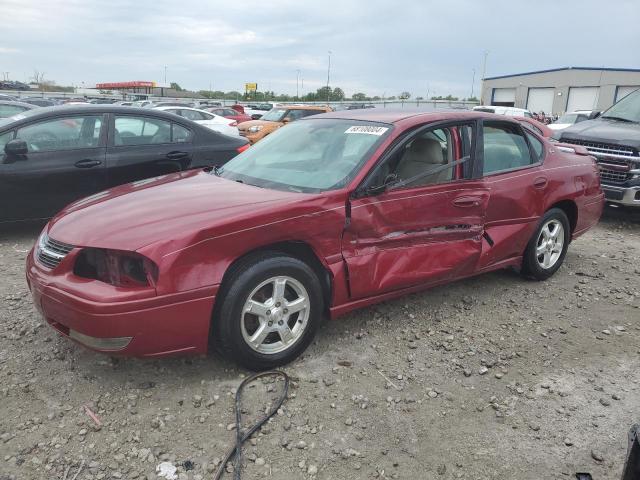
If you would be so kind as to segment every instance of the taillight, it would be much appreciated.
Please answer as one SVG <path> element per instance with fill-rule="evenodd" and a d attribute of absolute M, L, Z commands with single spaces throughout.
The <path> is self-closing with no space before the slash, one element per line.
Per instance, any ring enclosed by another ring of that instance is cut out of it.
<path fill-rule="evenodd" d="M 231 121 L 233 122 L 229 123 L 229 126 L 236 127 L 238 125 L 237 121 Z"/>
<path fill-rule="evenodd" d="M 155 286 L 158 276 L 158 268 L 152 261 L 134 252 L 89 248 L 82 250 L 79 254 L 74 267 L 74 273 L 81 277 L 95 279 L 119 287 L 140 287 Z"/>
<path fill-rule="evenodd" d="M 244 152 L 246 150 L 250 147 L 250 144 L 248 143 L 242 146 L 237 148 L 237 152 L 240 153 Z"/>

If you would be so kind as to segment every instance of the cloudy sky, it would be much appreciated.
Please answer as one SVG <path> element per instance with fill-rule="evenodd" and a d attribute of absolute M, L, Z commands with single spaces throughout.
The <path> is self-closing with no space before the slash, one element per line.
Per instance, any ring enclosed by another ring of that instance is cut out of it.
<path fill-rule="evenodd" d="M 358 91 L 373 95 L 397 95 L 406 89 L 416 96 L 455 94 L 462 97 L 470 94 L 474 68 L 476 73 L 475 94 L 479 88 L 484 52 L 488 50 L 486 76 L 566 66 L 615 67 L 640 68 L 640 0 L 419 0 L 405 1 L 353 0 L 251 0 L 229 1 L 205 0 L 0 0 L 0 72 L 9 72 L 10 79 L 28 81 L 37 69 L 59 84 L 86 85 L 110 81 L 146 80 L 162 82 L 167 65 L 167 82 L 176 82 L 187 89 L 243 90 L 244 82 L 257 82 L 260 89 L 296 94 L 296 69 L 304 80 L 304 91 L 314 90 L 327 83 L 327 51 L 331 51 L 331 86 L 341 86 L 348 95 Z"/>

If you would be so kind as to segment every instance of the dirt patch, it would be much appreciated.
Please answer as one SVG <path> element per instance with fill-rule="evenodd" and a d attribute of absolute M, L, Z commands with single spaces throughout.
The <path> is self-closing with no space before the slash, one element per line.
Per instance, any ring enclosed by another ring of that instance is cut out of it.
<path fill-rule="evenodd" d="M 600 225 L 571 246 L 564 266 L 549 282 L 530 282 L 509 271 L 492 273 L 368 308 L 326 325 L 302 358 L 284 369 L 293 379 L 290 396 L 280 412 L 245 446 L 244 478 L 317 479 L 367 478 L 520 479 L 573 478 L 575 472 L 590 472 L 596 480 L 619 479 L 625 452 L 627 430 L 640 416 L 640 214 L 608 210 Z M 88 351 L 62 338 L 42 323 L 31 303 L 23 272 L 25 255 L 40 230 L 36 225 L 0 233 L 0 479 L 62 479 L 67 469 L 70 480 L 84 460 L 79 479 L 156 478 L 155 467 L 163 461 L 175 464 L 180 479 L 207 479 L 233 440 L 233 393 L 246 372 L 216 356 L 160 360 L 114 359 Z M 247 411 L 255 415 L 278 386 L 267 382 L 249 389 Z M 94 413 L 101 425 L 92 419 L 85 406 Z"/>

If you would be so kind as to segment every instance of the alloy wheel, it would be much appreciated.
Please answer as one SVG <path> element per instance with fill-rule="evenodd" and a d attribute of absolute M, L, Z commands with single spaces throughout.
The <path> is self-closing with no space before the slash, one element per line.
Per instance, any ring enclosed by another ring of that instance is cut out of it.
<path fill-rule="evenodd" d="M 538 264 L 541 268 L 546 270 L 552 268 L 558 261 L 562 254 L 565 239 L 564 232 L 564 228 L 561 222 L 556 219 L 551 219 L 543 225 L 537 240 L 535 253 Z"/>
<path fill-rule="evenodd" d="M 303 334 L 307 326 L 310 314 L 310 297 L 304 286 L 294 278 L 287 276 L 276 276 L 268 279 L 257 286 L 249 295 L 242 309 L 241 328 L 243 337 L 247 345 L 255 351 L 264 354 L 274 354 L 286 350 L 295 344 Z"/>

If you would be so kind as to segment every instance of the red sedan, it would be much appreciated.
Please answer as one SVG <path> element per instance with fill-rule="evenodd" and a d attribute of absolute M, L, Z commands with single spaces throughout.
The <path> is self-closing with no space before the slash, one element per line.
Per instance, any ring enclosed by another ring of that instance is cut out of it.
<path fill-rule="evenodd" d="M 231 119 L 235 120 L 239 124 L 248 121 L 252 120 L 251 116 L 240 112 L 232 108 L 224 107 L 213 107 L 211 108 L 205 109 L 211 113 Z"/>
<path fill-rule="evenodd" d="M 71 204 L 48 223 L 28 257 L 26 273 L 34 301 L 48 323 L 60 333 L 97 351 L 143 356 L 206 352 L 210 343 L 217 343 L 223 352 L 250 369 L 264 369 L 290 361 L 310 344 L 324 316 L 336 317 L 351 310 L 436 285 L 506 267 L 519 268 L 525 276 L 544 281 L 562 266 L 569 243 L 597 223 L 604 204 L 596 163 L 582 147 L 551 143 L 507 117 L 480 113 L 415 113 L 368 110 L 352 110 L 314 116 L 292 123 L 216 170 L 182 172 L 121 186 Z"/>

